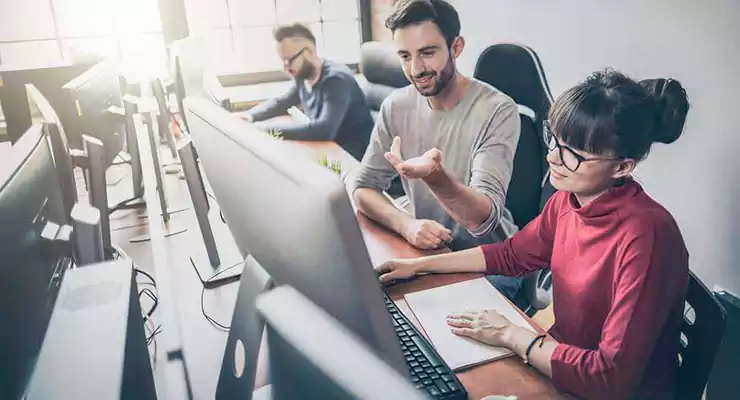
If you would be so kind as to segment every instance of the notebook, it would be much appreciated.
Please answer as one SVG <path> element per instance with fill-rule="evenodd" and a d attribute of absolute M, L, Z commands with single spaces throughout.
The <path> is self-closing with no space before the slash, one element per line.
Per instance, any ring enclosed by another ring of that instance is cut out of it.
<path fill-rule="evenodd" d="M 510 350 L 483 344 L 468 338 L 457 336 L 450 331 L 450 327 L 446 323 L 446 316 L 454 312 L 496 310 L 514 324 L 535 331 L 510 303 L 485 277 L 409 294 L 405 295 L 405 299 L 414 315 L 418 320 L 433 345 L 444 360 L 453 370 L 457 371 L 470 367 L 507 357 L 513 354 Z"/>

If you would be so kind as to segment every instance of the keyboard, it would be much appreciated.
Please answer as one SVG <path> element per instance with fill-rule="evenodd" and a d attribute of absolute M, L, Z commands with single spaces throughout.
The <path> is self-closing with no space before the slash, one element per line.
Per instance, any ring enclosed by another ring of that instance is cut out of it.
<path fill-rule="evenodd" d="M 389 296 L 385 293 L 385 302 L 402 349 L 409 371 L 409 376 L 412 384 L 419 390 L 430 398 L 450 400 L 467 399 L 467 393 L 453 372 L 444 362 L 424 336 L 419 333 L 414 326 L 396 306 Z"/>

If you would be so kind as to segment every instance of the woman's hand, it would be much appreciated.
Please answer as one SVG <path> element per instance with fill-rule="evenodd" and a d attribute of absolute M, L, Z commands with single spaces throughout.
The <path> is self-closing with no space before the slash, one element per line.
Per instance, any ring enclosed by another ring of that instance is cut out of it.
<path fill-rule="evenodd" d="M 492 310 L 484 310 L 486 311 L 455 313 L 447 316 L 447 323 L 451 328 L 451 332 L 457 335 L 468 337 L 483 343 L 494 346 L 510 348 L 510 329 L 515 326 L 506 318 L 497 312 Z"/>
<path fill-rule="evenodd" d="M 392 284 L 399 280 L 404 280 L 412 278 L 416 276 L 418 272 L 419 265 L 417 261 L 406 259 L 394 259 L 386 262 L 375 268 L 377 273 L 378 273 L 380 282 L 387 285 Z"/>

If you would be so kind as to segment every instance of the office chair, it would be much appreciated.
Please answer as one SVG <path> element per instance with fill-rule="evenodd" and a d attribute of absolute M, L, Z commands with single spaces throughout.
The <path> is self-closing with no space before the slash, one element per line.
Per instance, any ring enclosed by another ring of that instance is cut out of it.
<path fill-rule="evenodd" d="M 384 42 L 371 41 L 361 44 L 361 58 L 359 67 L 364 79 L 358 79 L 359 85 L 364 93 L 374 121 L 376 119 L 382 103 L 388 95 L 398 88 L 404 87 L 410 84 L 402 71 L 398 57 L 392 45 Z M 404 193 L 400 178 L 396 176 L 387 192 L 394 198 L 402 197 Z"/>
<path fill-rule="evenodd" d="M 680 346 L 677 361 L 679 365 L 677 375 L 676 400 L 696 400 L 701 399 L 727 324 L 727 315 L 724 308 L 714 295 L 691 271 L 686 298 L 686 305 L 683 324 L 681 328 Z"/>
<path fill-rule="evenodd" d="M 409 85 L 409 82 L 402 71 L 398 57 L 392 45 L 384 42 L 371 41 L 362 44 L 361 49 L 361 57 L 359 67 L 361 72 L 365 79 L 361 79 L 359 83 L 368 103 L 373 117 L 375 119 L 382 103 L 388 95 L 396 89 Z"/>
<path fill-rule="evenodd" d="M 539 214 L 542 208 L 554 191 L 547 178 L 548 165 L 545 160 L 547 149 L 542 139 L 542 121 L 546 118 L 553 100 L 545 74 L 538 56 L 533 50 L 526 45 L 503 43 L 490 46 L 481 53 L 475 67 L 474 77 L 495 87 L 513 99 L 518 105 L 521 123 L 521 132 L 514 160 L 511 180 L 507 192 L 506 207 L 511 213 L 517 226 L 521 229 Z M 526 311 L 530 316 L 549 305 L 551 297 L 550 292 L 551 281 L 549 269 L 525 276 L 524 284 L 525 294 L 530 305 Z"/>

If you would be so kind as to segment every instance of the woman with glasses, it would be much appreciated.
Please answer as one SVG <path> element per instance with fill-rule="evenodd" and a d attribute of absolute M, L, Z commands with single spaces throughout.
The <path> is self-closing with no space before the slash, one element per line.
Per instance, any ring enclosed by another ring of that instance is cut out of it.
<path fill-rule="evenodd" d="M 676 372 L 679 335 L 688 276 L 688 254 L 679 228 L 669 212 L 645 193 L 631 175 L 638 162 L 645 158 L 653 142 L 671 143 L 681 135 L 689 106 L 685 91 L 679 82 L 669 79 L 653 79 L 639 83 L 617 72 L 607 70 L 595 74 L 559 97 L 551 109 L 543 130 L 543 137 L 549 149 L 550 181 L 557 190 L 539 216 L 509 240 L 464 251 L 409 260 L 393 260 L 378 267 L 381 282 L 389 283 L 421 274 L 471 272 L 518 276 L 549 267 L 552 271 L 555 322 L 547 337 L 513 325 L 506 318 L 491 310 L 450 315 L 447 322 L 452 332 L 490 345 L 509 348 L 542 373 L 550 377 L 558 389 L 588 399 L 655 399 L 672 398 Z"/>

